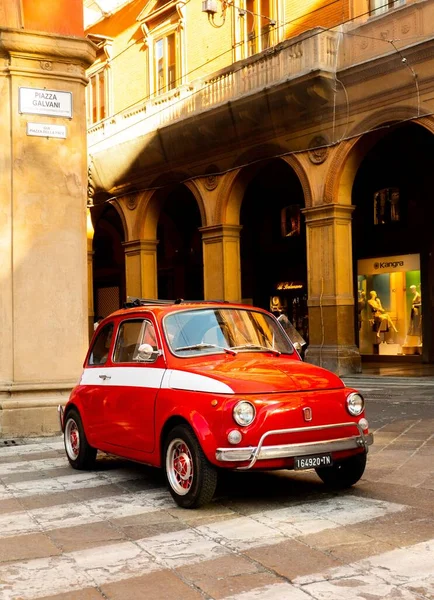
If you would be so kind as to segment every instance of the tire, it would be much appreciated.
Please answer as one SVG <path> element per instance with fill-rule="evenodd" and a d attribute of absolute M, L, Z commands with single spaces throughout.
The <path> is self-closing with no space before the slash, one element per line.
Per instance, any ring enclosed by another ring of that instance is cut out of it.
<path fill-rule="evenodd" d="M 359 481 L 363 474 L 365 469 L 367 456 L 365 452 L 364 452 L 335 463 L 332 467 L 320 468 L 315 469 L 317 474 L 326 485 L 334 489 L 344 489 L 350 487 Z"/>
<path fill-rule="evenodd" d="M 192 429 L 187 425 L 178 425 L 168 433 L 164 446 L 164 459 L 166 479 L 173 499 L 181 508 L 197 508 L 211 501 L 217 485 L 217 469 L 209 463 Z"/>
<path fill-rule="evenodd" d="M 81 418 L 77 410 L 72 409 L 67 412 L 65 419 L 64 436 L 64 444 L 67 457 L 70 464 L 74 469 L 81 470 L 91 469 L 95 462 L 97 451 L 98 450 L 89 445 L 84 430 Z"/>

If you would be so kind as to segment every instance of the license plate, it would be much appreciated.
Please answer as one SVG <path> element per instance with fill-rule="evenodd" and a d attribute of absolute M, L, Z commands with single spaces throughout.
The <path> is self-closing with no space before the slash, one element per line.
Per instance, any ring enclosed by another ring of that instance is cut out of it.
<path fill-rule="evenodd" d="M 319 455 L 314 455 L 302 457 L 294 457 L 294 469 L 297 470 L 311 469 L 321 467 L 325 467 L 332 466 L 333 462 L 330 454 L 323 454 Z"/>

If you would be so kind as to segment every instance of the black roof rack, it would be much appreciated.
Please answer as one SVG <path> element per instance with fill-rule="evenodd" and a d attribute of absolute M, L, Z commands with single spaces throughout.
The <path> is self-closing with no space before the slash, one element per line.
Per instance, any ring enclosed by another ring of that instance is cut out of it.
<path fill-rule="evenodd" d="M 124 304 L 124 308 L 132 308 L 149 305 L 154 305 L 158 304 L 165 305 L 178 304 L 182 302 L 182 299 L 171 300 L 165 299 L 153 299 L 133 297 L 128 297 L 127 301 Z"/>
<path fill-rule="evenodd" d="M 205 304 L 210 303 L 230 303 L 226 300 L 186 300 L 179 298 L 174 300 L 162 299 L 152 299 L 133 297 L 128 297 L 128 299 L 123 306 L 127 309 L 132 308 L 136 308 L 141 306 L 154 305 L 167 305 L 189 303 L 201 303 Z"/>

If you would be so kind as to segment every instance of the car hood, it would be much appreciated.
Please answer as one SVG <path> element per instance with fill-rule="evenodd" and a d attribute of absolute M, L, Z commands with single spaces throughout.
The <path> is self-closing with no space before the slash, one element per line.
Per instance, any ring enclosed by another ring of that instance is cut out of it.
<path fill-rule="evenodd" d="M 324 390 L 341 388 L 345 387 L 341 379 L 331 372 L 321 368 L 284 355 L 270 357 L 263 354 L 257 353 L 247 356 L 243 354 L 218 358 L 214 355 L 212 360 L 203 360 L 191 362 L 182 369 L 184 371 L 216 380 L 228 386 L 235 394 L 248 394 Z"/>

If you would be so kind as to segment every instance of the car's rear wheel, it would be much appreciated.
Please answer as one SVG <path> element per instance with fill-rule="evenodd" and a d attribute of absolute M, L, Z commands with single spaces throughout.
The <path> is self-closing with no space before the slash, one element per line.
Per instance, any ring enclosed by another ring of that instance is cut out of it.
<path fill-rule="evenodd" d="M 350 487 L 359 481 L 363 474 L 366 466 L 366 460 L 367 456 L 365 452 L 361 453 L 337 462 L 330 467 L 321 468 L 317 468 L 316 472 L 323 482 L 328 486 L 335 489 L 344 489 Z"/>
<path fill-rule="evenodd" d="M 164 449 L 165 470 L 170 492 L 176 503 L 183 508 L 197 508 L 211 501 L 217 485 L 217 470 L 206 458 L 198 441 L 192 429 L 186 425 L 179 425 L 170 431 L 166 439 Z"/>
<path fill-rule="evenodd" d="M 71 409 L 66 415 L 65 419 L 64 434 L 64 443 L 67 456 L 69 462 L 73 468 L 80 470 L 90 469 L 94 464 L 97 452 L 97 450 L 90 445 L 87 440 L 80 415 L 75 409 Z"/>

